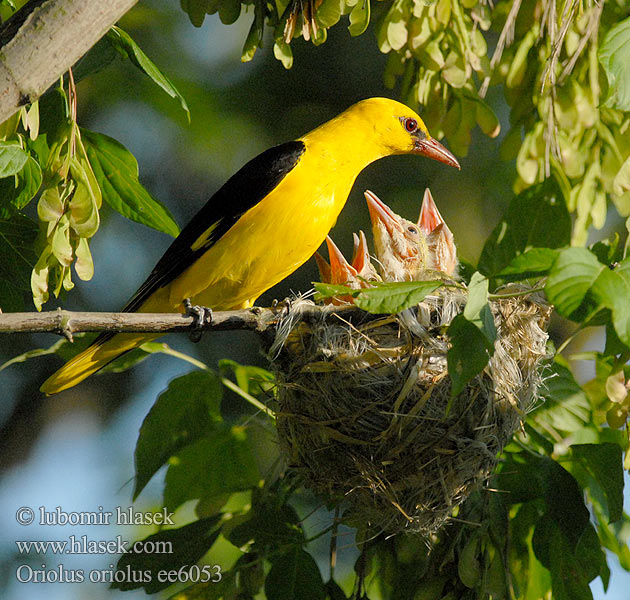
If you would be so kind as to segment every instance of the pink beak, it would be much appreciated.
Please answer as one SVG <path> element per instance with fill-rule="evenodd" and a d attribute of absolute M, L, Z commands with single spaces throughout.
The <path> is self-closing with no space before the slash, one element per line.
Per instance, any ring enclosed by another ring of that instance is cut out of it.
<path fill-rule="evenodd" d="M 321 281 L 324 283 L 332 283 L 331 278 L 331 268 L 327 261 L 317 252 L 315 252 L 314 257 L 316 261 L 320 275 Z"/>
<path fill-rule="evenodd" d="M 326 241 L 328 249 L 330 263 L 331 277 L 331 282 L 337 284 L 342 284 L 347 282 L 352 278 L 357 277 L 357 271 L 347 261 L 341 252 L 328 235 Z"/>
<path fill-rule="evenodd" d="M 391 236 L 395 230 L 401 231 L 401 227 L 396 214 L 372 192 L 367 189 L 364 193 L 367 202 L 371 220 L 373 225 L 380 222 Z"/>
<path fill-rule="evenodd" d="M 359 231 L 359 235 L 353 234 L 354 240 L 354 250 L 352 260 L 352 267 L 356 268 L 357 273 L 361 274 L 370 262 L 370 256 L 365 235 L 363 231 Z"/>
<path fill-rule="evenodd" d="M 435 203 L 429 188 L 428 187 L 425 191 L 419 218 L 418 224 L 422 231 L 427 235 L 439 226 L 445 223 Z"/>
<path fill-rule="evenodd" d="M 433 138 L 418 139 L 415 141 L 414 152 L 415 153 L 438 161 L 461 170 L 459 163 L 453 154 L 448 150 L 443 145 Z"/>

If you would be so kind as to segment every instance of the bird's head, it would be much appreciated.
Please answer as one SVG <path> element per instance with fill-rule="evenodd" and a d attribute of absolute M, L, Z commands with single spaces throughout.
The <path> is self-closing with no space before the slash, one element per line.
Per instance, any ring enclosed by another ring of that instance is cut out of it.
<path fill-rule="evenodd" d="M 420 117 L 413 110 L 401 103 L 387 98 L 371 98 L 357 103 L 348 109 L 345 113 L 355 113 L 363 123 L 369 123 L 377 141 L 383 148 L 383 155 L 400 154 L 414 154 L 427 157 L 460 169 L 460 165 L 454 155 L 435 139 L 431 137 L 426 126 Z"/>
<path fill-rule="evenodd" d="M 454 241 L 454 237 L 440 213 L 436 205 L 429 188 L 426 188 L 424 195 L 418 225 L 421 231 L 425 234 L 430 254 L 433 258 L 434 268 L 451 276 L 456 275 L 457 266 L 458 264 L 456 247 Z"/>
<path fill-rule="evenodd" d="M 366 190 L 365 195 L 370 215 L 377 258 L 380 264 L 384 281 L 403 281 L 416 280 L 427 267 L 428 253 L 426 237 L 418 225 L 401 217 L 395 213 L 372 192 Z"/>

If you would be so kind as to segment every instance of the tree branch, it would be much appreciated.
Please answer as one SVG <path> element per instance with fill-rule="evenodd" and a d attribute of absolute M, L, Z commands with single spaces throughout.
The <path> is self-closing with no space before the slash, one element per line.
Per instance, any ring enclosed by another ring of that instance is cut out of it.
<path fill-rule="evenodd" d="M 42 94 L 86 52 L 135 4 L 138 0 L 108 0 L 104 2 L 96 0 L 31 0 L 0 28 L 0 122 L 6 121 L 19 107 L 34 101 Z"/>
<path fill-rule="evenodd" d="M 115 332 L 165 333 L 196 330 L 205 331 L 250 330 L 262 335 L 272 332 L 284 310 L 284 303 L 272 308 L 255 307 L 251 309 L 213 312 L 212 321 L 193 329 L 193 317 L 177 313 L 128 313 L 74 312 L 59 309 L 55 311 L 42 312 L 0 313 L 0 333 L 29 333 L 46 332 L 59 334 L 71 339 L 72 334 L 80 332 Z M 368 320 L 379 316 L 369 314 L 353 306 L 328 307 L 328 306 L 304 306 L 300 319 L 307 322 L 319 319 L 324 315 L 327 319 Z"/>

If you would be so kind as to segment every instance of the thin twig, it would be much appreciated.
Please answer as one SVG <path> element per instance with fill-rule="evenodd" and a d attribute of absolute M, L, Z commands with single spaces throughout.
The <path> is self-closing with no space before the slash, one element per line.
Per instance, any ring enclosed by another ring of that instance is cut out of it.
<path fill-rule="evenodd" d="M 600 4 L 596 4 L 592 14 L 589 20 L 585 34 L 581 37 L 577 48 L 571 57 L 566 63 L 558 79 L 558 84 L 562 85 L 571 73 L 580 55 L 593 35 L 597 33 L 604 3 L 603 0 Z"/>
<path fill-rule="evenodd" d="M 153 333 L 188 332 L 194 329 L 201 331 L 249 330 L 262 334 L 273 329 L 282 313 L 281 309 L 255 307 L 250 309 L 213 312 L 211 322 L 197 327 L 193 325 L 193 317 L 178 313 L 130 313 L 76 312 L 59 309 L 55 311 L 41 312 L 0 313 L 0 333 L 34 333 L 47 332 L 62 335 L 70 339 L 75 332 Z M 335 307 L 314 305 L 302 308 L 301 319 L 308 322 L 323 317 L 338 320 L 337 318 L 370 320 L 378 318 L 378 315 L 370 315 L 354 306 L 343 306 Z"/>
<path fill-rule="evenodd" d="M 490 63 L 491 74 L 501 59 L 504 49 L 512 44 L 514 37 L 514 28 L 515 24 L 521 4 L 521 0 L 515 0 L 512 4 L 504 26 L 502 30 Z M 489 74 L 484 80 L 479 91 L 479 97 L 484 98 L 488 90 L 491 78 Z"/>

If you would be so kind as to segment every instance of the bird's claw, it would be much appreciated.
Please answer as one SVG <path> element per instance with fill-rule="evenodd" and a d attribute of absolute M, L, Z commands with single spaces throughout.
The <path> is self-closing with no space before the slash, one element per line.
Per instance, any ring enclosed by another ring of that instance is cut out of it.
<path fill-rule="evenodd" d="M 289 298 L 285 298 L 280 301 L 275 300 L 272 306 L 275 308 L 280 308 L 280 317 L 281 319 L 287 316 L 289 312 L 291 306 L 291 302 Z"/>
<path fill-rule="evenodd" d="M 191 341 L 195 343 L 199 342 L 202 336 L 203 331 L 201 328 L 208 324 L 212 323 L 212 309 L 208 307 L 192 304 L 190 299 L 186 298 L 183 303 L 185 310 L 185 315 L 193 318 L 192 326 L 193 330 L 190 334 Z"/>

